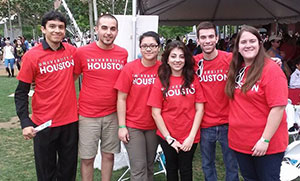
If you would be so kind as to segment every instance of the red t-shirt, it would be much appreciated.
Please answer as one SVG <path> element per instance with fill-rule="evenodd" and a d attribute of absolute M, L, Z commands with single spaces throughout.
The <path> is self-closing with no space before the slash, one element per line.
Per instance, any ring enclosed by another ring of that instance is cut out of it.
<path fill-rule="evenodd" d="M 184 96 L 180 93 L 180 88 L 183 82 L 183 77 L 178 77 L 170 76 L 170 85 L 165 100 L 163 97 L 163 88 L 160 80 L 155 81 L 154 86 L 149 97 L 147 104 L 153 107 L 160 108 L 163 120 L 171 136 L 173 137 L 181 143 L 183 143 L 190 133 L 194 121 L 195 111 L 195 103 L 202 103 L 206 101 L 205 97 L 204 97 L 202 88 L 195 75 L 194 81 L 191 85 L 191 89 L 185 89 L 186 95 Z M 199 129 L 193 143 L 198 143 L 200 140 L 200 129 Z M 164 139 L 164 137 L 158 129 L 157 134 Z"/>
<path fill-rule="evenodd" d="M 141 129 L 146 130 L 157 129 L 151 113 L 151 107 L 147 105 L 147 101 L 153 86 L 155 80 L 157 76 L 158 66 L 159 68 L 160 63 L 158 60 L 154 66 L 148 67 L 143 66 L 140 59 L 138 59 L 125 65 L 115 85 L 115 88 L 122 92 L 127 93 L 126 108 L 126 126 L 133 128 Z"/>
<path fill-rule="evenodd" d="M 32 121 L 37 125 L 43 124 L 45 122 L 52 120 L 52 127 L 55 127 L 68 124 L 78 120 L 76 95 L 73 74 L 74 61 L 73 58 L 76 48 L 66 43 L 63 43 L 64 48 L 56 51 L 53 51 L 49 49 L 44 50 L 42 44 L 40 44 L 29 51 L 22 57 L 22 67 L 17 77 L 18 80 L 28 83 L 35 81 L 36 85 L 32 100 Z"/>
<path fill-rule="evenodd" d="M 128 54 L 126 50 L 116 45 L 110 50 L 105 50 L 98 47 L 95 42 L 88 45 L 78 48 L 74 57 L 75 61 L 75 68 L 74 72 L 77 74 L 83 73 L 82 86 L 80 93 L 79 100 L 79 114 L 86 117 L 102 117 L 110 114 L 116 112 L 117 90 L 113 88 L 121 70 L 126 63 Z"/>
<path fill-rule="evenodd" d="M 232 55 L 233 54 L 218 50 L 218 54 L 216 58 L 211 61 L 203 60 L 203 54 L 201 54 L 194 56 L 196 61 L 195 70 L 198 76 L 199 81 L 202 86 L 207 102 L 205 104 L 204 114 L 203 119 L 201 124 L 201 128 L 206 128 L 220 125 L 228 123 L 228 113 L 229 109 L 228 104 L 228 98 L 225 94 L 225 87 L 230 63 L 232 58 Z M 202 65 L 203 68 L 201 72 L 198 65 L 200 61 L 204 61 Z M 199 72 L 203 73 L 199 76 Z"/>
<path fill-rule="evenodd" d="M 230 110 L 229 113 L 229 134 L 228 132 L 229 147 L 236 151 L 248 154 L 252 154 L 251 150 L 256 143 L 261 137 L 267 122 L 268 115 L 272 107 L 280 106 L 284 106 L 287 104 L 288 94 L 287 80 L 283 72 L 277 64 L 270 60 L 266 60 L 266 63 L 263 69 L 262 75 L 259 81 L 245 94 L 241 92 L 240 88 L 236 87 L 234 94 L 234 99 L 229 101 Z M 284 152 L 288 144 L 288 132 L 286 118 L 286 114 L 285 111 L 280 124 L 277 130 L 270 141 L 268 149 L 266 154 L 272 154 L 282 152 Z M 249 68 L 247 66 L 242 83 L 243 84 L 247 76 Z"/>

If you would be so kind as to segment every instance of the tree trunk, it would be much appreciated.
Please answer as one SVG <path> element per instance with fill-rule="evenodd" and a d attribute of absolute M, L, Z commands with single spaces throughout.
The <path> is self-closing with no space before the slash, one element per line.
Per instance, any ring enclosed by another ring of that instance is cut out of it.
<path fill-rule="evenodd" d="M 20 30 L 20 35 L 23 36 L 22 27 L 21 15 L 19 11 L 17 11 L 18 23 Z"/>

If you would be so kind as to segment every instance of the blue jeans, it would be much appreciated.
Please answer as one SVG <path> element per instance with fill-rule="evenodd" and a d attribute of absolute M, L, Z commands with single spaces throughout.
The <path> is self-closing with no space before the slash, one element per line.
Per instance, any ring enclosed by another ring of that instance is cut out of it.
<path fill-rule="evenodd" d="M 213 127 L 205 128 L 201 128 L 201 132 L 200 147 L 202 159 L 202 167 L 205 177 L 205 181 L 217 181 L 217 174 L 215 164 L 216 144 L 217 140 L 220 144 L 222 149 L 223 156 L 223 160 L 225 165 L 226 173 L 226 181 L 237 181 L 239 180 L 238 173 L 238 164 L 235 156 L 233 151 L 228 147 L 228 125 L 227 124 Z"/>
<path fill-rule="evenodd" d="M 8 67 L 8 64 L 10 64 L 10 68 L 13 69 L 14 67 L 15 59 L 13 58 L 11 59 L 5 59 L 5 67 Z"/>
<path fill-rule="evenodd" d="M 241 172 L 242 175 L 245 181 L 280 181 L 280 170 L 281 164 L 284 154 L 284 152 L 275 154 L 267 155 L 260 157 L 252 156 L 249 154 L 244 154 L 239 152 L 235 152 L 236 157 L 238 161 Z"/>

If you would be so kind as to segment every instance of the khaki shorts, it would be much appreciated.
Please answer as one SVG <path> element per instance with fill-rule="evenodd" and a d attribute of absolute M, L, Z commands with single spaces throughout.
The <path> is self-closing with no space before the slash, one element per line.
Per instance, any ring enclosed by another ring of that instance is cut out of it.
<path fill-rule="evenodd" d="M 99 140 L 101 140 L 100 146 L 102 152 L 111 153 L 120 153 L 120 141 L 118 137 L 118 122 L 116 112 L 111 114 L 104 117 L 91 118 L 79 116 L 79 155 L 81 159 L 90 159 L 95 157 L 97 153 L 98 148 Z"/>

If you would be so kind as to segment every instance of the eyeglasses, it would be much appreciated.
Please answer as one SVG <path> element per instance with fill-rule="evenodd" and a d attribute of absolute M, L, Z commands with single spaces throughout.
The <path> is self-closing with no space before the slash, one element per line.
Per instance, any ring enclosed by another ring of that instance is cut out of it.
<path fill-rule="evenodd" d="M 198 68 L 196 72 L 198 76 L 198 77 L 202 77 L 201 76 L 203 72 L 203 59 L 201 59 L 198 63 Z"/>
<path fill-rule="evenodd" d="M 159 46 L 156 44 L 152 44 L 148 45 L 144 44 L 139 47 L 143 50 L 147 50 L 148 48 L 152 50 L 153 49 L 157 48 Z"/>

